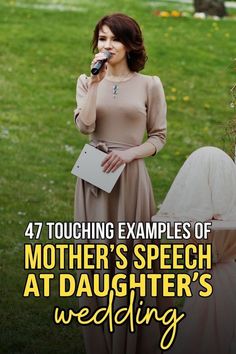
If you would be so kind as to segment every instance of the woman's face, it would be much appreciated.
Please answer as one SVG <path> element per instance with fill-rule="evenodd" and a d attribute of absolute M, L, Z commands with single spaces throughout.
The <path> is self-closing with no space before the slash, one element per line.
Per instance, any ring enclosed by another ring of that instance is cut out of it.
<path fill-rule="evenodd" d="M 106 50 L 110 52 L 112 56 L 109 60 L 109 64 L 114 65 L 116 65 L 124 61 L 127 61 L 126 54 L 126 49 L 123 43 L 119 42 L 108 26 L 104 25 L 99 32 L 98 38 L 98 42 L 97 47 L 99 52 L 102 52 Z"/>

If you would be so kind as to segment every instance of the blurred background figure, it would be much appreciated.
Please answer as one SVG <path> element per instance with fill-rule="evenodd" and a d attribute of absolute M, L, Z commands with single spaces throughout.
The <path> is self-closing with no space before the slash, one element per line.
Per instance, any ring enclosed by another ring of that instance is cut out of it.
<path fill-rule="evenodd" d="M 195 13 L 203 13 L 207 15 L 221 17 L 227 16 L 227 12 L 225 7 L 224 0 L 194 0 L 194 5 Z"/>

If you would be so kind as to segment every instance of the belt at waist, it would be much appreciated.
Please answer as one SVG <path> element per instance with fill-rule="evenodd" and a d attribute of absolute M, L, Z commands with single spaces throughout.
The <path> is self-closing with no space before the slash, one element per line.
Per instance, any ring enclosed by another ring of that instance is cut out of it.
<path fill-rule="evenodd" d="M 115 149 L 124 150 L 137 146 L 138 145 L 121 142 L 117 142 L 100 140 L 92 139 L 90 143 L 91 145 L 100 149 L 105 152 L 108 152 Z"/>

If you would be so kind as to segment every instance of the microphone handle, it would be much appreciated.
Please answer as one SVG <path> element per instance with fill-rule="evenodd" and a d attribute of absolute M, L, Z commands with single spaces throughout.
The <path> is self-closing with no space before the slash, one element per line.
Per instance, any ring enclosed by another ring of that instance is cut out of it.
<path fill-rule="evenodd" d="M 107 57 L 106 59 L 100 60 L 94 64 L 91 70 L 91 72 L 93 75 L 97 75 L 102 67 L 105 63 L 107 61 Z"/>

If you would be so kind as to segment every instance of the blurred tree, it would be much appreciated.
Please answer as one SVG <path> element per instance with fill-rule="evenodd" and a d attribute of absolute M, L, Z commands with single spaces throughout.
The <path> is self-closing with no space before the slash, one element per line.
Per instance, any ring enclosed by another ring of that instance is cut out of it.
<path fill-rule="evenodd" d="M 227 15 L 227 12 L 225 7 L 224 0 L 194 0 L 194 4 L 195 12 L 202 12 L 208 15 L 213 16 L 223 17 Z"/>

